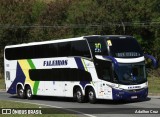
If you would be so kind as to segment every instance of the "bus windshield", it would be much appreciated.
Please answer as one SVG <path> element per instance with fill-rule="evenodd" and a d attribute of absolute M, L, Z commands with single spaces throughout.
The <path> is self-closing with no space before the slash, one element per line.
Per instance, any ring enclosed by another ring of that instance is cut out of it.
<path fill-rule="evenodd" d="M 119 68 L 118 71 L 115 71 L 115 75 L 116 73 L 115 77 L 117 77 L 118 82 L 121 84 L 129 85 L 133 85 L 140 84 L 146 82 L 147 78 L 146 80 L 145 68 L 144 64 L 119 64 Z"/>
<path fill-rule="evenodd" d="M 107 43 L 109 47 L 110 55 L 117 58 L 134 58 L 138 57 L 143 56 L 143 54 L 141 48 L 138 43 L 135 39 L 130 37 L 125 37 L 127 38 L 121 38 L 123 39 L 116 38 L 109 40 L 107 40 Z"/>

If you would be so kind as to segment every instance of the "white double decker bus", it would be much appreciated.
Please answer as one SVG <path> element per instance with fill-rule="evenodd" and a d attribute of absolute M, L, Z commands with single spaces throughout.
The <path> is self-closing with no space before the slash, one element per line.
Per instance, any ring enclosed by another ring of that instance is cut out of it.
<path fill-rule="evenodd" d="M 148 85 L 146 73 L 145 68 L 145 57 L 151 58 L 156 67 L 156 61 L 153 56 L 148 55 L 144 55 L 139 45 L 134 37 L 128 36 L 120 36 L 112 35 L 110 36 L 87 36 L 75 38 L 56 40 L 41 42 L 36 42 L 24 44 L 6 46 L 4 53 L 5 81 L 7 93 L 13 94 L 17 94 L 21 98 L 26 98 L 31 99 L 34 95 L 49 96 L 68 97 L 72 97 L 79 102 L 83 102 L 87 100 L 91 103 L 95 103 L 97 99 L 122 100 L 120 99 L 128 100 L 146 98 L 148 94 Z"/>

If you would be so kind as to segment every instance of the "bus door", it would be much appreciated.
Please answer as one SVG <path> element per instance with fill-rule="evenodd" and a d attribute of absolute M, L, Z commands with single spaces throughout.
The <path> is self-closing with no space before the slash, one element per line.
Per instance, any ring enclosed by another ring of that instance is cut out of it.
<path fill-rule="evenodd" d="M 111 89 L 112 88 L 108 87 L 107 83 L 108 85 L 111 81 L 112 83 L 113 78 L 112 65 L 110 61 L 108 61 L 96 59 L 95 61 L 95 65 L 97 73 L 98 78 L 102 80 L 99 82 L 98 83 L 98 94 L 100 97 L 104 97 L 109 98 L 111 94 Z"/>

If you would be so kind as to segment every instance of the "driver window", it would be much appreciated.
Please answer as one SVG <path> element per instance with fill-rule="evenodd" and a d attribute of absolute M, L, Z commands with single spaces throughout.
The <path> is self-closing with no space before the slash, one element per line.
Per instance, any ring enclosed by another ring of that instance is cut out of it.
<path fill-rule="evenodd" d="M 96 60 L 96 70 L 99 78 L 107 81 L 111 81 L 112 73 L 112 66 L 111 62 L 107 61 L 100 60 Z"/>

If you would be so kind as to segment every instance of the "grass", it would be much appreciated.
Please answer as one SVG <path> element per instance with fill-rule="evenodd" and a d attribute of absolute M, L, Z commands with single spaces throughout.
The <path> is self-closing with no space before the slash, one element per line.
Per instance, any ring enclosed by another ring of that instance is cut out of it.
<path fill-rule="evenodd" d="M 68 114 L 64 111 L 53 108 L 52 111 L 52 113 L 61 113 L 59 114 L 43 114 L 31 115 L 33 114 L 29 115 L 25 114 L 21 115 L 19 114 L 5 115 L 1 115 L 1 117 L 4 117 L 2 116 L 7 117 L 78 117 L 74 114 Z M 40 108 L 40 106 L 33 104 L 29 104 L 17 102 L 10 101 L 0 100 L 0 108 L 19 108 L 19 110 L 25 109 L 24 110 L 26 109 L 24 108 L 32 108 L 31 110 L 33 109 L 46 108 L 48 107 L 42 106 Z"/>
<path fill-rule="evenodd" d="M 0 78 L 0 89 L 5 89 L 5 86 L 4 79 Z"/>
<path fill-rule="evenodd" d="M 148 77 L 149 93 L 154 94 L 156 93 L 157 95 L 157 93 L 160 94 L 160 77 Z"/>

